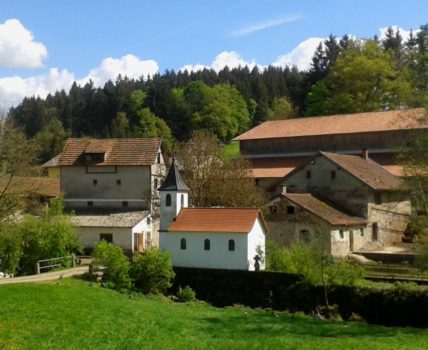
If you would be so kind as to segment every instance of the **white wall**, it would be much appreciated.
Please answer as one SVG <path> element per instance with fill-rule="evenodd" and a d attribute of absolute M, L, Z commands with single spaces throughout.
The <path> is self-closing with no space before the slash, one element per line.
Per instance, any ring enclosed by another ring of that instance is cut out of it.
<path fill-rule="evenodd" d="M 262 257 L 261 255 L 262 260 L 260 262 L 260 269 L 264 271 L 265 265 L 266 254 L 265 245 L 265 236 L 259 219 L 257 219 L 254 224 L 253 228 L 247 236 L 248 251 L 247 255 L 248 267 L 249 270 L 254 270 L 254 265 L 255 261 L 254 258 L 258 253 L 257 251 L 259 247 L 262 252 Z"/>
<path fill-rule="evenodd" d="M 100 239 L 100 234 L 104 233 L 109 234 L 113 234 L 113 244 L 127 250 L 132 250 L 133 246 L 133 237 L 132 228 L 121 228 L 99 227 L 75 227 L 76 231 L 80 237 L 81 242 L 85 248 L 93 248 L 99 243 Z"/>
<path fill-rule="evenodd" d="M 166 231 L 172 221 L 178 214 L 182 207 L 187 209 L 188 205 L 188 193 L 186 192 L 164 191 L 160 191 L 160 231 Z M 166 197 L 169 193 L 171 196 L 171 206 L 167 207 L 166 204 Z M 183 207 L 181 204 L 181 196 L 184 196 L 184 200 Z"/>

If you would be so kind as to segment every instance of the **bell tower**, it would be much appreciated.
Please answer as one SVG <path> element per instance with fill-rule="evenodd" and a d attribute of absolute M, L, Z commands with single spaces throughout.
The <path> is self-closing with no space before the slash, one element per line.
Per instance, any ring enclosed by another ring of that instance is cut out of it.
<path fill-rule="evenodd" d="M 172 164 L 166 177 L 165 181 L 158 190 L 160 194 L 160 232 L 166 232 L 170 224 L 178 214 L 181 208 L 188 208 L 188 195 L 189 189 L 181 177 L 175 158 L 173 158 Z"/>

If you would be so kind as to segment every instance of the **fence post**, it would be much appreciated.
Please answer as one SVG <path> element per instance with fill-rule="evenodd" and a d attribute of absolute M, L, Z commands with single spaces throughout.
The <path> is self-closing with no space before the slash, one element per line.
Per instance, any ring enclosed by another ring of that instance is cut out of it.
<path fill-rule="evenodd" d="M 72 253 L 71 257 L 72 259 L 71 264 L 72 262 L 72 267 L 75 267 L 76 265 L 76 258 L 74 253 Z"/>
<path fill-rule="evenodd" d="M 40 274 L 40 264 L 38 261 L 35 266 L 36 273 L 37 275 Z"/>

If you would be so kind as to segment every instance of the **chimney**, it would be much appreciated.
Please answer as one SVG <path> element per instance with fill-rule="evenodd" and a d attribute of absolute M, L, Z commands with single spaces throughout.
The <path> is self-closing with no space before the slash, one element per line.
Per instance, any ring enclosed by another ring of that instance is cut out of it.
<path fill-rule="evenodd" d="M 366 160 L 370 159 L 369 158 L 369 153 L 367 148 L 363 148 L 362 151 L 362 158 Z"/>
<path fill-rule="evenodd" d="M 281 188 L 282 192 L 280 193 L 287 193 L 287 189 L 286 185 L 281 185 Z"/>

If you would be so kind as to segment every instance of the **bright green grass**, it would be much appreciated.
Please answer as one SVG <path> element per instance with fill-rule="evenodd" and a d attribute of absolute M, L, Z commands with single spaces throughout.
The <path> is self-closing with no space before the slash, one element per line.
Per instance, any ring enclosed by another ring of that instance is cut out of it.
<path fill-rule="evenodd" d="M 184 304 L 176 304 L 164 298 L 156 297 L 131 298 L 113 291 L 96 286 L 89 286 L 88 282 L 77 280 L 61 280 L 60 282 L 28 285 L 0 285 L 0 349 L 217 349 L 350 349 L 354 350 L 391 349 L 428 349 L 428 331 L 413 329 L 389 328 L 359 324 L 317 321 L 307 317 L 253 310 L 248 308 L 214 308 L 204 303 Z"/>
<path fill-rule="evenodd" d="M 239 156 L 239 142 L 237 141 L 231 141 L 231 143 L 223 146 L 222 151 L 223 160 L 226 162 L 228 162 Z"/>

